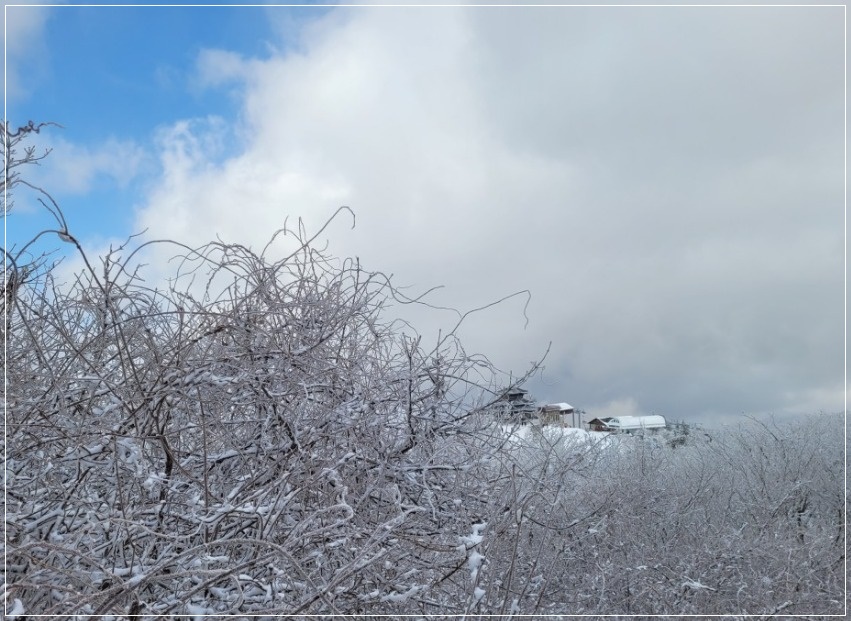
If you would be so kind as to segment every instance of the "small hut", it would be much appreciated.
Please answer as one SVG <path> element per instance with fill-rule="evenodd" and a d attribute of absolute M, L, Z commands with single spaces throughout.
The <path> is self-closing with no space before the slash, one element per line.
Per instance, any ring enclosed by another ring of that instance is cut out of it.
<path fill-rule="evenodd" d="M 562 403 L 547 404 L 543 405 L 538 408 L 538 419 L 541 425 L 559 425 L 564 426 L 579 427 L 581 423 L 579 419 L 580 415 L 580 411 L 576 409 L 570 404 L 562 402 Z"/>
<path fill-rule="evenodd" d="M 605 417 L 603 418 L 595 418 L 591 420 L 586 423 L 588 425 L 589 431 L 611 431 L 607 423 L 612 420 L 612 417 Z"/>

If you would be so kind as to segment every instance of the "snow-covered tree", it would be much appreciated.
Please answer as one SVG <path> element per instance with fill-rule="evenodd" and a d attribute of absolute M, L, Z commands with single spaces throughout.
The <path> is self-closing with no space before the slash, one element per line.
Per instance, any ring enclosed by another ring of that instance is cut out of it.
<path fill-rule="evenodd" d="M 27 612 L 44 614 L 313 613 L 348 613 L 420 605 L 454 609 L 455 591 L 432 602 L 428 593 L 471 558 L 457 541 L 476 525 L 487 499 L 475 474 L 477 464 L 493 457 L 495 421 L 481 414 L 496 398 L 492 369 L 485 358 L 466 354 L 452 332 L 430 346 L 383 318 L 386 303 L 409 303 L 381 273 L 365 271 L 355 260 L 338 261 L 314 246 L 302 226 L 276 233 L 272 241 L 290 241 L 295 250 L 275 260 L 273 242 L 260 253 L 239 245 L 216 242 L 194 250 L 174 243 L 179 267 L 166 287 L 149 289 L 133 262 L 141 248 L 119 247 L 87 266 L 69 286 L 58 285 L 50 268 L 33 274 L 24 287 L 8 287 L 6 507 L 8 542 L 7 602 L 20 601 Z M 62 218 L 60 235 L 73 240 Z"/>

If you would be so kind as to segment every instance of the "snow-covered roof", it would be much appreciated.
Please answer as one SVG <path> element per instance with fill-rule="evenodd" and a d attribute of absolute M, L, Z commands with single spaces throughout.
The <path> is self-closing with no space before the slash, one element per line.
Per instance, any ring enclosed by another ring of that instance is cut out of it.
<path fill-rule="evenodd" d="M 570 411 L 574 409 L 573 406 L 567 403 L 561 402 L 562 403 L 546 404 L 541 406 L 541 409 L 546 410 Z"/>
<path fill-rule="evenodd" d="M 613 418 L 607 422 L 610 427 L 616 427 L 620 429 L 662 428 L 666 426 L 666 422 L 663 416 L 657 415 L 650 415 L 646 416 L 621 416 Z"/>

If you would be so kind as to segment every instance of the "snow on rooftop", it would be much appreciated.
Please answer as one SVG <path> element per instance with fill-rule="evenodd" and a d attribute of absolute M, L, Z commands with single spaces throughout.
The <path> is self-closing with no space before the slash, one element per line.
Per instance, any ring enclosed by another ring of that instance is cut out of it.
<path fill-rule="evenodd" d="M 607 422 L 610 427 L 617 427 L 621 429 L 661 428 L 666 426 L 666 422 L 663 416 L 657 415 L 650 415 L 646 416 L 621 416 L 613 418 Z"/>
<path fill-rule="evenodd" d="M 547 404 L 540 406 L 546 410 L 554 410 L 565 411 L 574 410 L 573 406 L 568 403 L 560 402 L 561 403 Z"/>

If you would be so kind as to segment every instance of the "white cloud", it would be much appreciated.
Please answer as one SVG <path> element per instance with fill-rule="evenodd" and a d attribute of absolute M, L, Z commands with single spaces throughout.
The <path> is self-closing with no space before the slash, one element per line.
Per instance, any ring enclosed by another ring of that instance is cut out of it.
<path fill-rule="evenodd" d="M 250 71 L 245 60 L 238 54 L 224 50 L 208 49 L 202 49 L 198 56 L 196 65 L 195 86 L 202 89 L 212 87 L 220 86 L 232 81 L 239 81 Z"/>
<path fill-rule="evenodd" d="M 46 46 L 43 38 L 45 24 L 51 8 L 42 6 L 37 2 L 19 2 L 22 6 L 5 6 L 4 40 L 5 60 L 5 93 L 7 100 L 20 99 L 26 96 L 32 88 L 31 84 L 43 71 L 43 66 L 46 56 Z"/>
<path fill-rule="evenodd" d="M 462 330 L 471 350 L 488 352 L 500 366 L 519 372 L 554 342 L 543 381 L 532 386 L 540 399 L 585 404 L 611 403 L 685 417 L 792 408 L 791 394 L 833 386 L 842 364 L 843 32 L 828 10 L 496 9 L 339 8 L 303 30 L 299 52 L 249 60 L 227 51 L 206 50 L 199 56 L 197 83 L 207 88 L 242 83 L 244 106 L 237 126 L 179 124 L 163 141 L 163 176 L 138 217 L 138 227 L 198 244 L 215 236 L 259 245 L 290 216 L 303 216 L 313 231 L 342 203 L 353 206 L 359 227 L 331 227 L 336 253 L 359 256 L 368 267 L 395 273 L 399 284 L 445 285 L 433 302 L 468 309 L 525 287 L 533 291 L 526 332 L 519 298 L 482 314 Z M 241 148 L 233 153 L 203 144 L 227 133 Z"/>
<path fill-rule="evenodd" d="M 52 136 L 49 141 L 52 149 L 49 157 L 44 160 L 40 168 L 32 170 L 31 174 L 37 183 L 50 188 L 55 195 L 72 194 L 81 195 L 90 191 L 98 178 L 105 177 L 113 181 L 120 187 L 124 187 L 140 173 L 148 157 L 142 147 L 131 141 L 110 138 L 100 144 L 92 145 L 80 145 Z"/>

